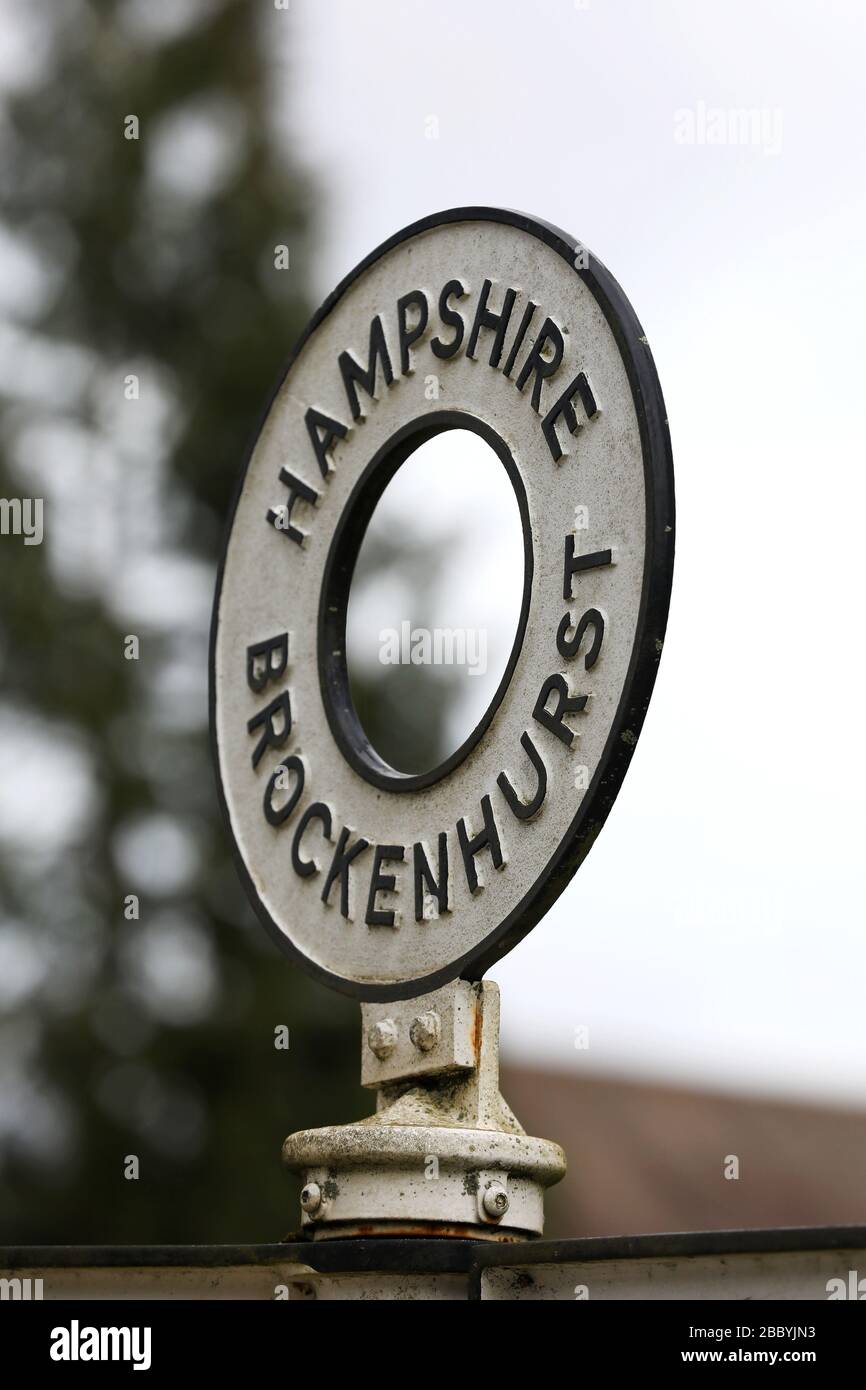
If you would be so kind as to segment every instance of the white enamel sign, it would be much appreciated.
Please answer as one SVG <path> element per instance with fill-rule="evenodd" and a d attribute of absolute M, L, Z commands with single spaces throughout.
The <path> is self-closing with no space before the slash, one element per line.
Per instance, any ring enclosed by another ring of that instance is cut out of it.
<path fill-rule="evenodd" d="M 617 793 L 643 721 L 664 636 L 673 560 L 673 473 L 663 400 L 645 336 L 624 294 L 596 258 L 561 232 L 520 213 L 461 208 L 426 219 L 397 234 L 365 260 L 330 297 L 308 327 L 270 404 L 240 481 L 218 583 L 212 633 L 212 730 L 221 796 L 245 884 L 267 929 L 298 963 L 337 988 L 370 1000 L 414 996 L 459 975 L 476 978 L 538 921 L 587 853 Z M 376 501 L 400 464 L 425 438 L 454 427 L 476 431 L 494 448 L 516 492 L 524 538 L 524 601 L 511 658 L 493 702 L 468 741 L 440 767 L 419 777 L 394 772 L 370 746 L 351 703 L 345 656 L 346 609 L 355 558 Z"/>

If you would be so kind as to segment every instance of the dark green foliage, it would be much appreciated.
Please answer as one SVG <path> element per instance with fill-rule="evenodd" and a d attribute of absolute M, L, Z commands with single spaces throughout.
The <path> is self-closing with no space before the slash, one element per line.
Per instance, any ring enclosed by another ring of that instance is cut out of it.
<path fill-rule="evenodd" d="M 50 772 L 54 748 L 76 749 L 98 799 L 58 848 L 37 833 L 23 848 L 12 833 L 0 839 L 0 927 L 9 950 L 43 962 L 43 976 L 0 994 L 3 1084 L 0 1106 L 0 1238 L 4 1243 L 258 1241 L 278 1238 L 296 1223 L 295 1191 L 278 1164 L 281 1140 L 293 1128 L 354 1118 L 370 1108 L 358 1086 L 358 1006 L 313 985 L 288 966 L 256 923 L 236 880 L 217 806 L 206 736 L 206 611 L 172 624 L 171 594 L 152 623 L 125 616 L 123 582 L 138 559 L 141 475 L 154 479 L 158 556 L 199 562 L 211 581 L 221 532 L 243 452 L 271 386 L 310 309 L 304 294 L 312 193 L 298 173 L 289 131 L 275 129 L 269 94 L 287 78 L 268 56 L 280 47 L 266 26 L 290 24 L 289 15 L 241 0 L 222 0 L 176 38 L 146 41 L 123 24 L 130 7 L 107 3 L 32 6 L 29 20 L 52 42 L 46 69 L 34 84 L 10 94 L 3 113 L 4 225 L 38 259 L 50 288 L 18 314 L 19 325 L 39 344 L 37 392 L 26 392 L 13 364 L 5 367 L 0 497 L 45 495 L 45 545 L 24 547 L 20 538 L 0 538 L 0 642 L 5 758 L 16 758 L 16 730 L 29 720 L 49 758 L 42 786 L 28 785 L 28 800 L 70 796 L 63 768 Z M 196 100 L 237 134 L 230 175 L 201 196 L 150 178 L 149 168 L 164 120 Z M 194 871 L 174 888 L 131 882 L 123 833 L 157 811 L 195 847 Z M 211 971 L 208 997 L 167 1008 L 147 966 L 190 940 Z M 60 557 L 60 530 L 78 547 L 103 537 L 112 557 L 106 573 L 80 565 L 72 580 Z M 150 412 L 158 399 L 164 414 L 156 463 L 124 411 Z M 141 660 L 123 660 L 123 637 L 140 636 Z M 124 897 L 139 892 L 141 920 L 124 920 Z M 274 246 L 290 246 L 291 271 L 274 270 Z M 124 401 L 124 378 L 140 375 L 140 401 Z M 124 118 L 134 112 L 140 120 L 140 140 L 124 139 Z M 290 1027 L 290 1051 L 274 1049 L 274 1028 Z M 140 1180 L 124 1179 L 124 1158 L 140 1157 Z M 74 390 L 57 346 L 73 348 Z M 77 509 L 66 509 L 72 458 Z"/>

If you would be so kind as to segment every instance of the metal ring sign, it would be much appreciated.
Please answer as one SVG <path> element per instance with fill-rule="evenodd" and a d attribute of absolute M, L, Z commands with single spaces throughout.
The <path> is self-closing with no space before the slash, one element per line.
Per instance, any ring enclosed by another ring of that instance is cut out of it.
<path fill-rule="evenodd" d="M 212 733 L 221 799 L 247 890 L 271 936 L 305 969 L 342 991 L 372 1000 L 415 996 L 460 975 L 475 979 L 540 919 L 587 854 L 616 796 L 646 713 L 665 630 L 673 562 L 673 473 L 665 410 L 650 352 L 637 318 L 612 276 L 577 243 L 539 220 L 498 209 L 470 208 L 441 213 L 404 229 L 371 254 L 328 298 L 302 337 L 270 403 L 239 485 L 217 586 L 211 649 Z M 500 688 L 472 737 L 440 767 L 419 777 L 401 774 L 383 762 L 364 734 L 350 697 L 345 640 L 347 600 L 358 549 L 377 500 L 402 461 L 426 438 L 455 426 L 476 431 L 494 448 L 515 489 L 524 531 L 524 592 L 516 639 Z"/>

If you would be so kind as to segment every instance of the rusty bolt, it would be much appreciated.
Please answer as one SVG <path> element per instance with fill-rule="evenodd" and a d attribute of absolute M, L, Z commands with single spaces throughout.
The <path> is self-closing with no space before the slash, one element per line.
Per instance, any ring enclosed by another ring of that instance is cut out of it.
<path fill-rule="evenodd" d="M 390 1018 L 385 1018 L 374 1023 L 368 1031 L 367 1040 L 370 1050 L 381 1060 L 387 1059 L 394 1050 L 397 1044 L 398 1034 L 395 1022 Z"/>
<path fill-rule="evenodd" d="M 306 1184 L 302 1190 L 300 1197 L 300 1203 L 303 1211 L 309 1215 L 313 1215 L 321 1207 L 323 1198 L 321 1189 L 316 1182 L 311 1182 Z"/>
<path fill-rule="evenodd" d="M 494 1182 L 489 1185 L 484 1194 L 483 1201 L 484 1212 L 490 1218 L 495 1220 L 502 1219 L 509 1207 L 509 1198 L 505 1186 L 498 1182 Z"/>
<path fill-rule="evenodd" d="M 431 1010 L 415 1018 L 410 1029 L 410 1038 L 414 1046 L 424 1053 L 433 1049 L 440 1041 L 442 1028 L 440 1016 L 435 1012 Z"/>

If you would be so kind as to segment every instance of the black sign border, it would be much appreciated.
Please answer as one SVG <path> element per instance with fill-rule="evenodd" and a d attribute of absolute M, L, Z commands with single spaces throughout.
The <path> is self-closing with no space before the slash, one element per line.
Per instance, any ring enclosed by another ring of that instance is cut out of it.
<path fill-rule="evenodd" d="M 594 844 L 621 787 L 645 717 L 657 673 L 667 621 L 673 573 L 675 538 L 675 507 L 672 451 L 663 395 L 646 337 L 631 304 L 610 272 L 583 244 L 551 224 L 521 212 L 490 207 L 460 207 L 429 215 L 396 232 L 361 261 L 327 297 L 298 340 L 263 408 L 243 463 L 229 511 L 219 560 L 211 622 L 209 662 L 209 708 L 210 740 L 218 797 L 239 875 L 259 919 L 281 950 L 308 975 L 346 995 L 368 1001 L 391 1001 L 425 994 L 457 977 L 476 980 L 523 938 L 542 918 L 567 885 Z M 289 940 L 262 903 L 236 843 L 221 774 L 216 727 L 215 655 L 225 560 L 235 516 L 254 448 L 278 391 L 306 343 L 357 278 L 385 254 L 403 242 L 442 225 L 481 221 L 510 226 L 536 237 L 559 254 L 592 293 L 610 327 L 627 374 L 639 427 L 644 469 L 646 507 L 644 576 L 635 639 L 621 697 L 596 771 L 574 819 L 544 869 L 511 913 L 482 941 L 451 964 L 425 976 L 390 984 L 346 979 L 319 966 Z"/>
<path fill-rule="evenodd" d="M 534 556 L 526 488 L 507 444 L 492 426 L 463 410 L 440 410 L 417 417 L 401 426 L 376 453 L 355 484 L 332 537 L 321 586 L 318 623 L 318 661 L 320 690 L 331 732 L 345 758 L 358 774 L 378 789 L 401 793 L 425 790 L 455 770 L 470 754 L 490 725 L 510 685 L 522 648 L 529 615 L 534 571 Z M 405 459 L 423 443 L 441 433 L 454 428 L 476 433 L 496 453 L 512 486 L 520 519 L 524 573 L 518 622 L 506 667 L 494 694 L 482 716 L 463 743 L 437 766 L 418 774 L 403 773 L 389 766 L 371 745 L 352 702 L 346 647 L 347 606 L 355 565 L 366 530 L 381 495 Z"/>

